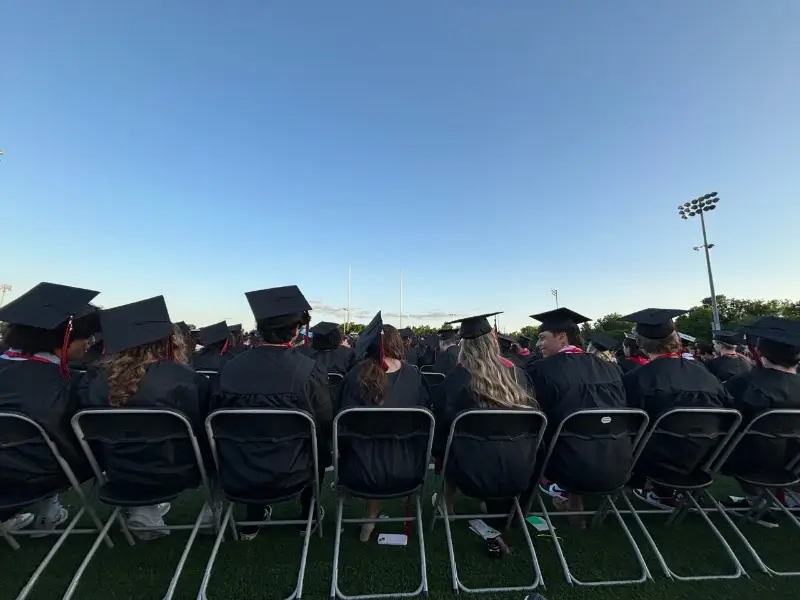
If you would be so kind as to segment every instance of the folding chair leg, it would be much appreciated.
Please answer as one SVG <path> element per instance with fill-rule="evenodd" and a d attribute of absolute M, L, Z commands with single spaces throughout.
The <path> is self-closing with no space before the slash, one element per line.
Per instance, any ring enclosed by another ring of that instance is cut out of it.
<path fill-rule="evenodd" d="M 286 600 L 291 600 L 293 599 L 300 600 L 302 595 L 304 579 L 306 569 L 308 552 L 312 535 L 312 526 L 315 515 L 317 518 L 317 529 L 322 527 L 321 511 L 318 509 L 319 505 L 318 499 L 315 495 L 312 499 L 308 510 L 306 528 L 304 535 L 304 540 L 296 587 L 294 591 Z"/>
<path fill-rule="evenodd" d="M 697 581 L 737 579 L 747 575 L 742 565 L 725 538 L 696 500 L 693 494 L 685 494 L 684 500 L 692 510 L 701 516 L 726 552 L 734 566 L 734 572 L 730 574 L 718 575 L 706 575 L 682 576 L 676 573 L 669 567 L 660 551 L 638 515 L 634 517 L 645 535 L 667 576 L 678 581 Z M 679 517 L 678 510 L 684 508 L 683 501 L 670 515 L 668 523 L 676 522 Z M 625 498 L 633 515 L 635 510 L 630 502 Z"/>
<path fill-rule="evenodd" d="M 443 500 L 440 505 L 444 516 L 445 531 L 451 567 L 452 582 L 454 593 L 462 591 L 469 593 L 491 593 L 531 591 L 544 584 L 540 567 L 532 539 L 530 535 L 522 508 L 519 503 L 519 499 L 515 496 L 512 510 L 512 514 L 516 514 L 519 525 L 521 529 L 531 556 L 535 579 L 531 585 L 523 586 L 494 587 L 486 588 L 469 588 L 462 583 L 458 576 L 450 524 L 450 518 Z M 453 520 L 459 519 L 456 515 Z M 507 517 L 504 513 L 501 517 Z"/>
<path fill-rule="evenodd" d="M 777 571 L 768 566 L 761 557 L 735 522 L 711 494 L 707 492 L 707 495 L 739 538 L 744 544 L 759 567 L 763 572 L 772 576 L 787 577 L 800 576 L 800 572 L 796 571 Z M 770 510 L 772 506 L 778 506 L 781 510 L 794 525 L 800 529 L 800 522 L 790 510 L 786 508 L 782 502 L 780 502 L 770 490 L 765 490 L 763 497 L 769 501 L 764 511 L 757 511 L 762 512 Z M 745 513 L 745 517 L 749 516 Z"/>
<path fill-rule="evenodd" d="M 329 596 L 330 600 L 335 600 L 337 596 L 338 584 L 338 576 L 339 560 L 341 540 L 341 535 L 344 499 L 341 494 L 337 494 L 337 506 L 334 541 L 334 550 L 332 570 L 332 582 Z"/>
<path fill-rule="evenodd" d="M 6 541 L 14 551 L 20 550 L 20 546 L 12 534 L 5 526 L 1 521 L 0 524 L 0 534 Z"/>
<path fill-rule="evenodd" d="M 45 569 L 76 526 L 84 513 L 84 509 L 82 507 L 63 531 L 42 561 L 41 561 L 28 581 L 16 598 L 16 600 L 23 600 L 28 597 L 34 586 Z"/>
<path fill-rule="evenodd" d="M 229 503 L 221 523 L 214 542 L 203 577 L 198 595 L 198 600 L 207 600 L 207 590 L 214 564 L 218 554 L 220 546 L 223 540 L 226 528 L 229 522 L 233 522 L 231 518 L 234 506 L 233 503 Z"/>
<path fill-rule="evenodd" d="M 186 561 L 200 529 L 200 527 L 205 510 L 205 504 L 200 511 L 192 529 L 188 540 L 172 578 L 165 596 L 163 600 L 171 600 L 174 595 L 176 589 Z"/>
<path fill-rule="evenodd" d="M 422 502 L 424 497 L 424 484 L 422 490 L 415 495 L 417 534 L 419 539 L 420 561 L 420 566 L 422 585 L 422 594 L 426 599 L 429 594 L 427 571 L 427 564 L 424 537 L 423 514 Z"/>
<path fill-rule="evenodd" d="M 120 507 L 115 507 L 111 516 L 107 521 L 100 533 L 95 540 L 87 554 L 73 577 L 67 590 L 61 600 L 70 600 L 77 589 L 83 574 L 97 551 L 100 545 L 106 537 L 111 526 L 120 514 Z"/>

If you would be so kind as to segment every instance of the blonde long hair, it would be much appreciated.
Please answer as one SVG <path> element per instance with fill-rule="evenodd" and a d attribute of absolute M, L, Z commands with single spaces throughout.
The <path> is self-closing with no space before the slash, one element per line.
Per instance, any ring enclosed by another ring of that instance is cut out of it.
<path fill-rule="evenodd" d="M 137 394 L 142 379 L 145 375 L 149 365 L 158 361 L 167 360 L 170 354 L 168 344 L 171 344 L 172 361 L 184 363 L 188 363 L 188 350 L 183 335 L 177 327 L 173 327 L 173 333 L 171 338 L 137 347 L 106 357 L 103 362 L 103 366 L 107 375 L 109 404 L 113 407 L 120 407 L 125 405 L 129 398 Z"/>
<path fill-rule="evenodd" d="M 601 350 L 595 346 L 590 342 L 587 348 L 586 352 L 595 355 L 608 362 L 617 364 L 617 360 L 613 353 L 609 350 Z"/>
<path fill-rule="evenodd" d="M 532 394 L 516 380 L 515 370 L 504 365 L 500 359 L 500 349 L 494 334 L 487 334 L 473 339 L 462 339 L 460 346 L 459 361 L 470 374 L 470 387 L 483 407 L 538 407 L 536 401 Z"/>

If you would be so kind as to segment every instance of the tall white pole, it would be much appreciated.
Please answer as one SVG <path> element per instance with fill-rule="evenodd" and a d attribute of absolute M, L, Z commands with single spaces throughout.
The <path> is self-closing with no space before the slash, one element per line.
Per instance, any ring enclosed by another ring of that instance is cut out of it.
<path fill-rule="evenodd" d="M 401 268 L 400 279 L 400 320 L 399 322 L 401 330 L 403 326 L 403 309 L 404 311 L 403 304 L 403 271 Z"/>
<path fill-rule="evenodd" d="M 352 273 L 352 269 L 350 265 L 348 268 L 348 280 L 347 299 L 346 322 L 347 320 L 346 330 L 349 330 L 351 319 L 351 291 Z"/>

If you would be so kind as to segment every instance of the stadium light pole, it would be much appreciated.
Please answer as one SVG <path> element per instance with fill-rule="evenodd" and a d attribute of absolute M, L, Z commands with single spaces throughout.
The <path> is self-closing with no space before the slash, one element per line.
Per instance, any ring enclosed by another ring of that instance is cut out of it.
<path fill-rule="evenodd" d="M 713 276 L 710 258 L 710 250 L 714 245 L 708 243 L 704 214 L 715 209 L 719 200 L 717 192 L 712 192 L 685 203 L 678 207 L 679 215 L 682 219 L 687 220 L 691 217 L 700 216 L 704 245 L 693 248 L 699 252 L 699 248 L 703 248 L 705 253 L 709 282 L 712 305 L 713 317 L 713 325 L 715 330 L 721 329 L 717 299 L 715 291 Z"/>
<path fill-rule="evenodd" d="M 4 284 L 0 284 L 0 308 L 4 305 L 5 294 L 12 291 L 12 285 L 3 283 Z"/>

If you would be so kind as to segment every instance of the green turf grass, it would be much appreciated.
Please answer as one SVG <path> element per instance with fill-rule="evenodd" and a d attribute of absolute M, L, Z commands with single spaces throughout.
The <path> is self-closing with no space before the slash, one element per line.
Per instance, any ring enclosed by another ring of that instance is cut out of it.
<path fill-rule="evenodd" d="M 796 598 L 800 580 L 792 578 L 770 578 L 762 574 L 721 522 L 720 527 L 727 536 L 752 579 L 702 583 L 668 583 L 634 524 L 629 522 L 656 581 L 634 586 L 603 588 L 571 588 L 566 584 L 550 540 L 546 536 L 534 538 L 547 589 L 538 591 L 550 600 L 590 599 L 605 600 L 735 600 L 769 596 L 772 600 Z M 220 551 L 209 588 L 209 598 L 227 600 L 284 598 L 294 587 L 302 542 L 298 526 L 266 527 L 254 542 L 225 542 Z M 101 546 L 83 578 L 75 599 L 112 600 L 161 600 L 189 533 L 173 532 L 170 537 L 129 547 L 113 526 L 114 550 Z M 406 547 L 377 546 L 375 532 L 370 544 L 360 544 L 356 527 L 351 525 L 343 532 L 340 565 L 340 588 L 347 594 L 414 590 L 418 583 L 418 553 L 415 536 Z M 574 574 L 580 578 L 633 576 L 636 568 L 631 551 L 612 517 L 598 530 L 579 531 L 560 519 L 555 521 Z M 521 532 L 513 530 L 504 536 L 513 552 L 502 560 L 488 557 L 483 541 L 469 531 L 465 520 L 452 524 L 461 581 L 471 586 L 529 584 L 532 573 Z M 662 517 L 649 517 L 645 521 L 672 567 L 681 574 L 729 571 L 728 559 L 715 545 L 715 540 L 698 516 L 690 516 L 677 529 L 665 529 Z M 303 598 L 325 599 L 329 596 L 333 542 L 334 499 L 327 484 L 324 488 L 325 538 L 311 541 Z M 0 600 L 13 599 L 54 540 L 18 538 L 23 548 L 15 553 L 3 542 L 0 578 Z M 79 535 L 67 542 L 42 576 L 30 599 L 51 600 L 60 598 L 95 536 Z M 746 528 L 769 564 L 775 568 L 800 570 L 800 532 L 785 523 L 776 531 L 753 526 Z M 443 524 L 439 521 L 433 534 L 426 533 L 429 585 L 433 599 L 453 595 Z M 183 572 L 176 599 L 195 599 L 214 538 L 203 536 L 197 539 Z M 176 502 L 166 520 L 172 523 L 192 523 L 202 502 L 199 494 L 189 492 Z M 300 508 L 296 502 L 276 507 L 273 517 L 296 518 Z M 403 516 L 403 502 L 393 502 L 383 505 L 382 513 Z M 362 516 L 363 502 L 349 501 L 345 516 Z M 402 532 L 403 524 L 378 524 L 375 531 Z M 522 598 L 523 594 L 481 594 L 482 599 Z M 458 511 L 476 511 L 476 505 L 469 500 L 457 502 Z M 717 496 L 736 491 L 727 481 L 715 490 Z"/>

